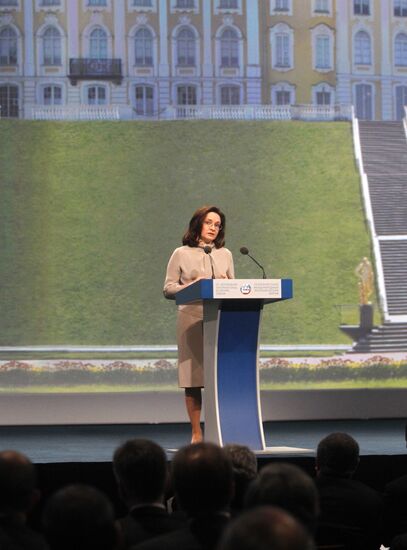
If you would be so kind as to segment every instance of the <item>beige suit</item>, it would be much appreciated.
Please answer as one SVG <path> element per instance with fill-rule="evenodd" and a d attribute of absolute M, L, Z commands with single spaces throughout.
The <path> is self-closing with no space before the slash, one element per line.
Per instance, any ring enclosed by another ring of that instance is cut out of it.
<path fill-rule="evenodd" d="M 178 306 L 177 328 L 179 387 L 204 387 L 203 360 L 203 305 L 200 303 L 191 305 Z M 176 249 L 169 260 L 164 287 L 164 294 L 166 298 L 175 299 L 175 294 L 185 286 L 193 282 L 199 277 L 212 279 L 212 273 L 210 259 L 201 247 L 182 246 Z M 234 278 L 233 258 L 231 252 L 224 247 L 219 249 L 213 248 L 211 255 L 213 263 L 215 278 Z"/>

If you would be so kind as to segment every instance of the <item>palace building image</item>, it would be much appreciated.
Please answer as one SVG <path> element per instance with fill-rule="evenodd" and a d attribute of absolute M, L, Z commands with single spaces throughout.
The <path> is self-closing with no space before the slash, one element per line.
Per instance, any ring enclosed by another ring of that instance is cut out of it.
<path fill-rule="evenodd" d="M 164 118 L 167 110 L 173 106 L 226 105 L 354 105 L 358 117 L 364 119 L 393 120 L 402 118 L 407 95 L 407 0 L 0 0 L 0 117 L 31 118 L 34 106 L 117 105 L 123 118 Z"/>

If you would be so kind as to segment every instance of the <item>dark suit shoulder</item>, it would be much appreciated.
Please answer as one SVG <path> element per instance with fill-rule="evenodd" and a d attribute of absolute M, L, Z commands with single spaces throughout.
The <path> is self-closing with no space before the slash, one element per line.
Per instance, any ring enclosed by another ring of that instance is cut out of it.
<path fill-rule="evenodd" d="M 23 524 L 15 525 L 0 522 L 0 546 L 1 550 L 47 550 L 48 547 L 43 537 Z"/>
<path fill-rule="evenodd" d="M 384 494 L 407 493 L 407 475 L 405 475 L 400 477 L 393 480 L 386 484 L 384 491 Z"/>
<path fill-rule="evenodd" d="M 179 530 L 151 539 L 135 546 L 139 550 L 201 550 L 204 548 L 195 537 L 194 537 L 189 528 L 184 528 Z"/>
<path fill-rule="evenodd" d="M 135 547 L 139 550 L 211 550 L 215 549 L 223 531 L 230 518 L 220 515 L 216 516 L 190 520 L 187 527 L 167 534 L 163 536 L 145 542 Z"/>
<path fill-rule="evenodd" d="M 183 520 L 176 516 L 169 515 L 165 509 L 152 506 L 147 506 L 134 509 L 125 517 L 118 520 L 118 524 L 122 532 L 125 544 L 127 546 L 135 545 L 141 542 L 182 528 L 186 524 Z"/>

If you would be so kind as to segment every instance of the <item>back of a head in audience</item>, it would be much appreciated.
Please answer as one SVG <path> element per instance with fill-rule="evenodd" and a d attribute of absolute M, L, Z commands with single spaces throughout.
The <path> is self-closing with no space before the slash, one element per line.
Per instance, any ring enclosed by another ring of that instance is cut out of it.
<path fill-rule="evenodd" d="M 320 474 L 350 478 L 356 470 L 359 463 L 359 446 L 356 440 L 346 433 L 332 433 L 321 440 L 317 447 L 316 465 L 317 473 Z"/>
<path fill-rule="evenodd" d="M 250 485 L 246 498 L 246 508 L 252 508 L 258 506 L 276 506 L 288 512 L 298 520 L 312 533 L 315 531 L 319 509 L 318 492 L 312 479 L 302 470 L 298 467 L 294 465 L 286 463 L 271 463 L 261 469 L 257 479 Z"/>
<path fill-rule="evenodd" d="M 242 514 L 228 526 L 224 534 L 220 543 L 219 550 L 311 550 L 313 547 L 313 543 L 309 534 L 299 521 L 295 519 L 289 514 L 283 510 L 275 507 L 265 506 L 253 510 L 247 511 Z"/>
<path fill-rule="evenodd" d="M 161 502 L 164 494 L 167 477 L 167 465 L 165 452 L 160 446 L 152 441 L 144 439 L 134 439 L 126 442 L 115 451 L 113 459 L 113 467 L 120 493 L 124 501 L 130 506 L 143 503 L 145 504 Z"/>
<path fill-rule="evenodd" d="M 214 444 L 204 442 L 184 447 L 177 452 L 172 463 L 172 473 L 175 492 L 180 505 L 191 517 L 211 514 L 225 510 L 229 507 L 233 492 L 233 474 L 231 461 L 224 449 Z"/>
<path fill-rule="evenodd" d="M 403 534 L 395 537 L 391 542 L 390 546 L 390 550 L 407 550 L 407 534 Z"/>
<path fill-rule="evenodd" d="M 24 514 L 28 511 L 38 498 L 38 493 L 35 486 L 37 482 L 35 468 L 29 459 L 24 455 L 16 451 L 11 450 L 7 450 L 0 453 L 0 514 L 3 516 L 12 516 L 16 514 Z"/>
<path fill-rule="evenodd" d="M 234 497 L 231 505 L 232 509 L 239 510 L 243 508 L 244 499 L 249 485 L 257 477 L 257 461 L 256 456 L 252 450 L 246 446 L 237 444 L 229 444 L 224 446 L 224 449 L 232 462 L 234 481 Z"/>
<path fill-rule="evenodd" d="M 45 534 L 51 550 L 112 550 L 117 546 L 118 540 L 115 524 L 113 508 L 105 495 L 95 488 L 83 485 L 72 485 L 60 490 L 50 498 L 45 508 L 43 520 Z"/>

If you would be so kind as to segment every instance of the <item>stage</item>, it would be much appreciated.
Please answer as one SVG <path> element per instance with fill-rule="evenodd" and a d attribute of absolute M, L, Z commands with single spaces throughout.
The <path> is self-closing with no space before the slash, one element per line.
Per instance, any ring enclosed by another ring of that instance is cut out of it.
<path fill-rule="evenodd" d="M 27 455 L 35 464 L 58 463 L 86 463 L 109 462 L 116 447 L 128 438 L 140 437 L 152 439 L 168 450 L 169 460 L 172 454 L 171 450 L 176 449 L 188 443 L 189 435 L 189 425 L 184 423 L 166 424 L 98 425 L 46 426 L 0 426 L 1 447 L 18 449 Z M 406 451 L 405 436 L 405 419 L 375 419 L 371 420 L 329 420 L 264 422 L 266 443 L 272 457 L 313 457 L 319 440 L 330 432 L 343 431 L 352 435 L 359 443 L 362 456 L 379 456 L 404 455 Z"/>

